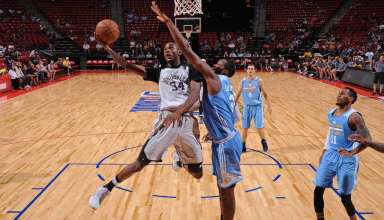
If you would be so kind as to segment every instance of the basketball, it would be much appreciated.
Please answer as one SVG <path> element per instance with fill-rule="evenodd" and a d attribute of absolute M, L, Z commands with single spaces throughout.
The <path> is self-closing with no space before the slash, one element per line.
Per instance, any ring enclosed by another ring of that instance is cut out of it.
<path fill-rule="evenodd" d="M 96 27 L 96 38 L 103 43 L 109 45 L 116 41 L 119 37 L 120 33 L 119 28 L 117 23 L 112 20 L 108 19 L 106 19 L 99 22 Z"/>

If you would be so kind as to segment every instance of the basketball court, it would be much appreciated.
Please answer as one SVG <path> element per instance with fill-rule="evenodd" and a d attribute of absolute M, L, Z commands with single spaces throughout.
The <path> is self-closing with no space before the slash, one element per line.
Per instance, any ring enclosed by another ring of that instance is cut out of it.
<path fill-rule="evenodd" d="M 140 77 L 124 72 L 82 72 L 74 77 L 5 101 L 0 106 L 1 124 L 0 150 L 2 157 L 0 169 L 1 176 L 0 203 L 1 219 L 219 219 L 219 203 L 216 180 L 211 174 L 210 143 L 203 143 L 204 161 L 204 177 L 198 181 L 189 176 L 185 170 L 174 171 L 171 166 L 172 147 L 165 155 L 162 163 L 153 163 L 121 185 L 96 212 L 88 206 L 88 198 L 100 184 L 111 178 L 123 165 L 135 160 L 143 143 L 151 130 L 156 114 L 152 107 L 136 105 L 136 112 L 131 110 L 145 94 L 144 91 L 157 91 L 157 84 L 142 81 Z M 252 129 L 248 138 L 251 151 L 242 155 L 242 172 L 245 179 L 236 187 L 237 209 L 235 219 L 282 219 L 313 219 L 313 180 L 327 130 L 326 114 L 334 105 L 339 88 L 290 73 L 257 73 L 263 79 L 272 103 L 273 115 L 266 118 L 266 129 L 270 147 L 268 153 L 262 152 L 258 135 Z M 368 148 L 360 154 L 360 167 L 357 187 L 353 197 L 360 219 L 384 219 L 382 203 L 383 198 L 384 162 L 382 155 Z M 362 113 L 373 137 L 379 140 L 384 138 L 382 127 L 384 106 L 380 101 L 360 96 L 354 107 Z M 325 193 L 326 213 L 329 219 L 347 219 L 345 212 L 334 187 Z M 244 73 L 240 71 L 231 79 L 236 89 Z M 201 135 L 206 133 L 205 127 L 200 125 Z M 153 105 L 157 104 L 155 94 L 152 98 Z"/>

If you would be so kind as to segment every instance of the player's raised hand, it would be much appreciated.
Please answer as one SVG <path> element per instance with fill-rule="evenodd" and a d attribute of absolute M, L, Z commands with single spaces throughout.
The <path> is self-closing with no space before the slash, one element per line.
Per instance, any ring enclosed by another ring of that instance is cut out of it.
<path fill-rule="evenodd" d="M 358 142 L 364 145 L 365 144 L 367 143 L 367 139 L 362 136 L 363 135 L 357 134 L 353 134 L 349 136 L 348 139 L 348 140 Z"/>
<path fill-rule="evenodd" d="M 155 1 L 152 1 L 152 3 L 151 8 L 153 12 L 157 15 L 157 19 L 164 23 L 170 20 L 169 17 L 164 14 L 160 9 Z"/>

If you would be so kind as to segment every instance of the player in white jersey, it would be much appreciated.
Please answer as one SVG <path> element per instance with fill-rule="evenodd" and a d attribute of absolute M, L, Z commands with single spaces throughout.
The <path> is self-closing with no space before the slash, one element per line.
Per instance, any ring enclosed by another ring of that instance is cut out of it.
<path fill-rule="evenodd" d="M 152 133 L 143 146 L 141 151 L 136 161 L 127 165 L 109 182 L 105 185 L 101 186 L 91 197 L 89 201 L 91 207 L 97 210 L 103 200 L 112 190 L 117 185 L 128 178 L 135 173 L 140 171 L 152 161 L 160 162 L 162 156 L 170 145 L 175 145 L 178 156 L 184 166 L 192 176 L 198 179 L 202 177 L 202 152 L 198 137 L 198 123 L 190 110 L 194 103 L 198 101 L 200 92 L 200 83 L 195 81 L 194 77 L 198 77 L 190 66 L 182 64 L 180 60 L 181 53 L 176 44 L 171 41 L 165 45 L 163 52 L 167 65 L 162 68 L 146 67 L 127 63 L 125 59 L 120 56 L 108 46 L 104 46 L 106 51 L 112 55 L 116 62 L 126 69 L 128 69 L 141 76 L 146 80 L 155 82 L 159 84 L 161 102 L 159 115 Z M 179 123 L 171 123 L 176 120 Z"/>

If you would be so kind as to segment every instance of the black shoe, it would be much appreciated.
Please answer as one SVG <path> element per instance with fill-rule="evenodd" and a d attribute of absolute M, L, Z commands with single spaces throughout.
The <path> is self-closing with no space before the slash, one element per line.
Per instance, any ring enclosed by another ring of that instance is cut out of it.
<path fill-rule="evenodd" d="M 263 140 L 261 141 L 263 150 L 265 152 L 269 151 L 268 150 L 268 145 L 266 140 Z"/>
<path fill-rule="evenodd" d="M 247 151 L 246 146 L 244 144 L 242 150 L 243 153 Z"/>

